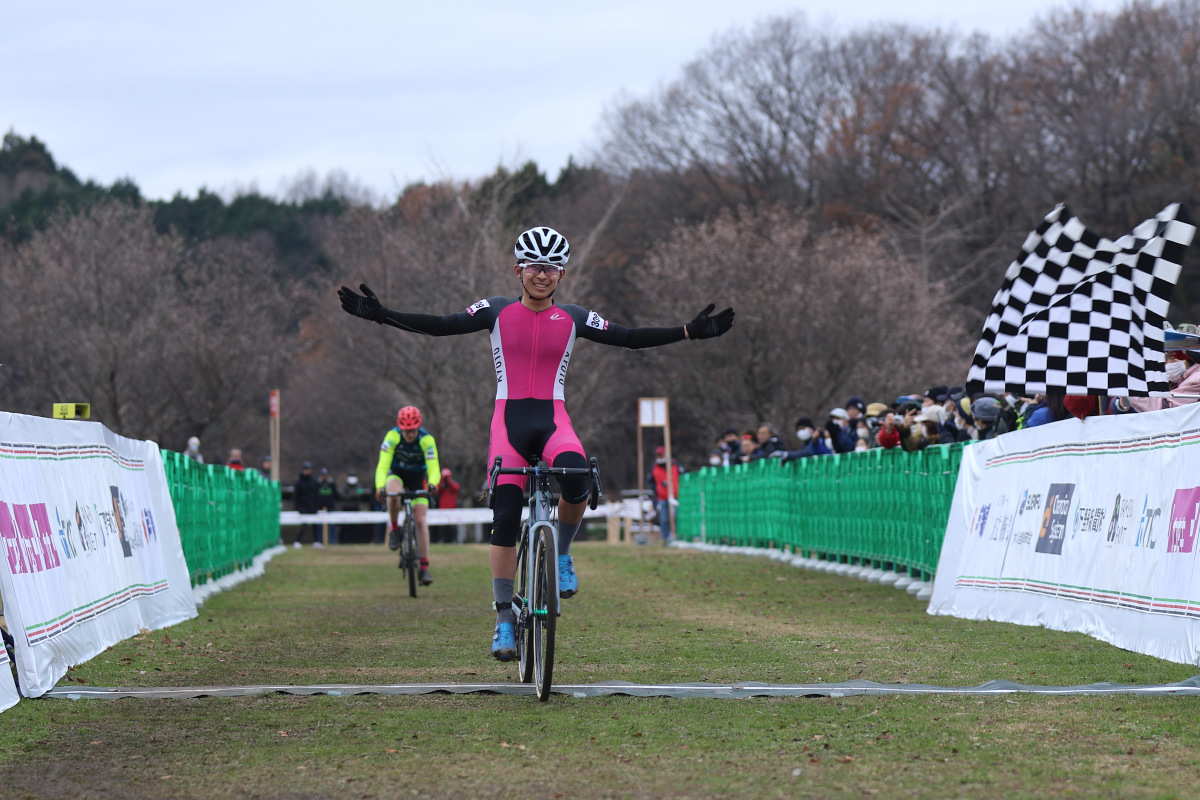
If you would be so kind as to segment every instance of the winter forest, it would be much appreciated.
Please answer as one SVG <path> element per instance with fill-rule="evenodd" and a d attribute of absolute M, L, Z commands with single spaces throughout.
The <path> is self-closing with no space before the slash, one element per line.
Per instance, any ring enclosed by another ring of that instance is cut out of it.
<path fill-rule="evenodd" d="M 266 452 L 268 391 L 282 389 L 284 481 L 307 459 L 339 473 L 371 474 L 382 437 L 402 404 L 418 404 L 448 466 L 471 488 L 482 481 L 494 383 L 486 336 L 423 337 L 363 322 L 339 311 L 337 286 L 368 284 L 389 308 L 447 315 L 489 295 L 518 293 L 511 248 L 516 232 L 549 224 L 569 237 L 573 255 L 558 297 L 627 326 L 680 325 L 710 302 L 738 311 L 734 330 L 719 340 L 631 352 L 579 342 L 568 381 L 567 404 L 588 454 L 599 456 L 609 489 L 636 487 L 636 397 L 669 396 L 675 455 L 685 467 L 699 466 L 721 429 L 771 422 L 785 432 L 800 414 L 817 418 L 852 395 L 885 402 L 935 384 L 961 384 L 993 295 L 1026 234 L 1063 201 L 1094 230 L 1115 239 L 1171 202 L 1195 202 L 1200 174 L 1200 1 L 1133 2 L 1116 14 L 1063 7 L 1009 41 L 888 25 L 833 36 L 796 17 L 777 17 L 719 38 L 654 94 L 613 99 L 592 146 L 555 177 L 533 164 L 505 165 L 474 181 L 411 185 L 382 203 L 341 174 L 297 180 L 285 197 L 248 193 L 147 200 L 130 180 L 104 186 L 78 179 L 31 130 L 6 134 L 0 159 L 0 409 L 48 416 L 53 401 L 91 402 L 94 417 L 118 433 L 180 450 L 192 434 L 217 458 L 239 446 L 253 465 Z M 1200 322 L 1200 275 L 1192 252 L 1172 305 L 1172 322 Z"/>

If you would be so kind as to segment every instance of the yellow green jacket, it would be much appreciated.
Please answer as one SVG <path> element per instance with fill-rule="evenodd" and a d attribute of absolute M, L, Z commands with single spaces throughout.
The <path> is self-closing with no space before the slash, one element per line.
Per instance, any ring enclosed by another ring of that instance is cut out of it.
<path fill-rule="evenodd" d="M 427 476 L 428 487 L 432 488 L 440 482 L 441 472 L 436 443 L 433 436 L 423 427 L 419 429 L 417 438 L 411 443 L 405 441 L 398 427 L 394 427 L 386 434 L 381 446 L 375 479 L 377 490 L 385 487 L 387 477 L 391 473 L 412 475 L 424 471 Z"/>

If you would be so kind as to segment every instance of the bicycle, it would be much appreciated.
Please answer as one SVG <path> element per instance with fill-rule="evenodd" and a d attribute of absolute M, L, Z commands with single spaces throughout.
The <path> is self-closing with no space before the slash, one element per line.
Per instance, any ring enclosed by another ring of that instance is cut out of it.
<path fill-rule="evenodd" d="M 596 508 L 601 489 L 597 459 L 592 457 L 587 468 L 555 468 L 536 458 L 536 466 L 503 469 L 500 457 L 495 460 L 488 482 L 489 506 L 494 493 L 498 476 L 506 474 L 532 477 L 529 499 L 529 515 L 522 529 L 517 556 L 517 582 L 513 602 L 519 672 L 522 683 L 534 682 L 538 699 L 544 702 L 549 698 L 552 681 L 556 621 L 561 612 L 558 583 L 557 532 L 557 505 L 551 493 L 550 482 L 551 476 L 586 475 L 590 480 L 588 503 L 592 511 Z"/>
<path fill-rule="evenodd" d="M 406 490 L 396 494 L 389 494 L 388 497 L 398 497 L 404 502 L 404 521 L 401 528 L 401 546 L 399 550 L 399 562 L 398 567 L 406 572 L 410 598 L 417 598 L 418 573 L 420 566 L 416 523 L 412 511 L 412 500 L 423 497 L 428 498 L 431 494 L 426 490 L 420 490 L 410 491 Z"/>

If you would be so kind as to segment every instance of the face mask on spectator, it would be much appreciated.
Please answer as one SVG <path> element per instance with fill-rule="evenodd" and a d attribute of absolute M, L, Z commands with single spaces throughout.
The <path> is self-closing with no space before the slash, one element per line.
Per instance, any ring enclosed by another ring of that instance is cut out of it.
<path fill-rule="evenodd" d="M 1187 366 L 1186 361 L 1174 361 L 1166 364 L 1165 369 L 1168 379 L 1171 384 L 1177 384 L 1182 378 Z"/>
<path fill-rule="evenodd" d="M 718 456 L 714 455 L 709 457 L 709 464 L 712 466 L 718 466 L 722 464 L 722 459 Z"/>
<path fill-rule="evenodd" d="M 859 428 L 857 431 L 857 435 L 860 440 L 865 441 L 870 438 L 870 433 L 868 429 L 864 428 Z"/>
<path fill-rule="evenodd" d="M 797 430 L 796 434 L 799 440 L 805 443 L 809 442 L 812 438 L 812 430 L 805 428 L 803 429 Z"/>
<path fill-rule="evenodd" d="M 865 439 L 861 439 L 856 443 L 855 450 L 858 451 L 865 451 L 869 449 L 868 445 Z"/>

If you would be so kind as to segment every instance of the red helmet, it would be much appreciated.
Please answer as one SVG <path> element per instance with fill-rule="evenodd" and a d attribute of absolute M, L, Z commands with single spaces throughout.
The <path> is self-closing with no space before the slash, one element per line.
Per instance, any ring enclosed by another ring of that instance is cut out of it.
<path fill-rule="evenodd" d="M 420 427 L 423 420 L 420 412 L 418 408 L 414 406 L 405 406 L 400 409 L 397 416 L 397 426 L 401 429 L 415 429 Z"/>

